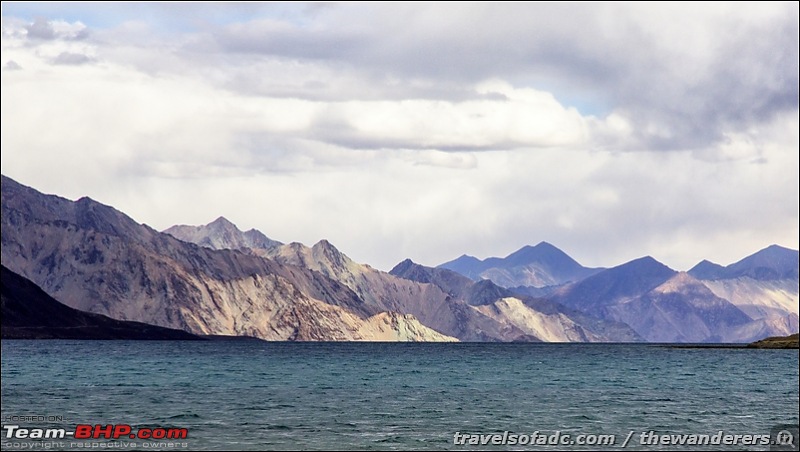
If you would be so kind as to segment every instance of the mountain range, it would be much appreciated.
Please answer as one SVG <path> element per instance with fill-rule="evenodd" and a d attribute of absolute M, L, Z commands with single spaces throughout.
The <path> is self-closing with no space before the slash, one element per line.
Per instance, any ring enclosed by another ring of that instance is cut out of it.
<path fill-rule="evenodd" d="M 174 226 L 160 233 L 115 209 L 85 197 L 74 201 L 42 193 L 2 176 L 2 264 L 64 304 L 81 311 L 200 334 L 252 336 L 268 340 L 499 341 L 583 341 L 740 342 L 797 332 L 797 251 L 773 246 L 727 267 L 703 262 L 688 272 L 676 272 L 648 257 L 607 269 L 585 267 L 546 241 L 500 258 L 481 260 L 465 256 L 432 269 L 406 259 L 388 273 L 351 260 L 325 239 L 309 247 L 299 243 L 281 244 L 257 230 L 242 231 L 222 216 L 206 226 Z"/>
<path fill-rule="evenodd" d="M 273 260 L 284 265 L 311 269 L 348 287 L 361 299 L 367 312 L 403 312 L 412 314 L 421 322 L 445 334 L 467 341 L 534 341 L 547 340 L 570 341 L 636 341 L 642 339 L 625 325 L 615 325 L 602 328 L 607 322 L 586 322 L 587 328 L 566 317 L 552 320 L 554 324 L 545 326 L 540 318 L 542 307 L 519 307 L 522 314 L 509 311 L 501 315 L 489 310 L 487 305 L 523 302 L 510 299 L 511 293 L 492 284 L 476 283 L 456 273 L 445 271 L 459 281 L 450 285 L 408 277 L 396 269 L 388 273 L 354 262 L 325 239 L 310 247 L 299 243 L 250 249 L 250 253 Z M 209 237 L 194 237 L 197 243 L 208 243 L 214 241 Z M 531 317 L 526 320 L 517 317 L 525 314 Z"/>
<path fill-rule="evenodd" d="M 658 342 L 748 342 L 772 335 L 784 336 L 798 331 L 798 251 L 772 245 L 725 267 L 704 260 L 687 272 L 678 272 L 647 256 L 607 269 L 590 269 L 581 266 L 563 252 L 554 252 L 551 245 L 543 242 L 535 247 L 525 247 L 505 258 L 490 258 L 482 260 L 465 256 L 438 266 L 442 268 L 455 268 L 471 278 L 505 282 L 517 294 L 543 294 L 549 300 L 599 319 L 626 323 L 647 341 Z M 527 274 L 520 269 L 534 269 L 539 276 L 534 280 L 526 276 L 520 279 L 508 279 L 509 269 L 516 269 L 514 274 Z M 527 281 L 549 281 L 559 284 L 546 287 L 523 285 Z M 564 275 L 579 273 L 585 272 L 570 283 Z"/>

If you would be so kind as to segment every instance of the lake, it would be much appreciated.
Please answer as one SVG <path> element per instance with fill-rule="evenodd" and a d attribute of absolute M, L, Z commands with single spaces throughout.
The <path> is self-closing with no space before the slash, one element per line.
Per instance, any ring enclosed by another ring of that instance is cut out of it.
<path fill-rule="evenodd" d="M 168 449 L 269 449 L 436 450 L 601 448 L 595 435 L 613 435 L 612 448 L 620 448 L 627 437 L 628 449 L 681 450 L 679 445 L 641 445 L 642 434 L 659 435 L 767 435 L 775 425 L 798 425 L 798 350 L 702 349 L 671 348 L 649 344 L 381 343 L 276 343 L 242 340 L 218 341 L 116 341 L 2 340 L 2 398 L 3 450 L 22 447 L 27 440 L 8 438 L 8 424 L 26 428 L 64 428 L 72 432 L 77 424 L 128 424 L 134 429 L 186 428 L 187 439 L 148 441 L 136 438 L 95 439 L 103 448 Z M 517 435 L 517 444 L 475 446 L 453 441 L 455 435 Z M 523 444 L 543 436 L 569 442 L 556 446 Z M 752 445 L 727 446 L 731 449 L 770 450 L 758 441 Z M 86 441 L 67 438 L 61 446 L 76 448 Z M 52 440 L 33 440 L 39 450 L 52 445 Z"/>

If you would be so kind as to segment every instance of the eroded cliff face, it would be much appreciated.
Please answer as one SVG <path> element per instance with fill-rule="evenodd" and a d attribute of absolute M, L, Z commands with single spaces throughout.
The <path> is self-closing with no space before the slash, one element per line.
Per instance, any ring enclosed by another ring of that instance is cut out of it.
<path fill-rule="evenodd" d="M 412 315 L 393 312 L 383 312 L 368 319 L 359 331 L 363 340 L 376 341 L 429 342 L 458 342 L 456 338 L 444 335 L 423 325 Z"/>

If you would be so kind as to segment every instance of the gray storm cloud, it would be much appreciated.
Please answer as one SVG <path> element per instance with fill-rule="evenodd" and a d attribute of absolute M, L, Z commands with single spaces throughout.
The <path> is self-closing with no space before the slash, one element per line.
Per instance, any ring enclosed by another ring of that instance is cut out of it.
<path fill-rule="evenodd" d="M 797 4 L 773 4 L 754 20 L 747 15 L 754 5 L 748 5 L 740 11 L 681 8 L 659 5 L 648 8 L 624 8 L 618 5 L 589 4 L 512 4 L 498 5 L 468 4 L 422 8 L 388 5 L 384 8 L 330 8 L 328 18 L 310 29 L 272 20 L 231 25 L 211 32 L 207 46 L 239 54 L 354 67 L 371 76 L 379 74 L 387 78 L 433 80 L 443 84 L 473 84 L 492 77 L 537 80 L 565 91 L 591 86 L 603 102 L 628 115 L 635 122 L 637 139 L 617 144 L 620 148 L 647 149 L 681 149 L 699 147 L 720 140 L 726 128 L 737 128 L 753 122 L 767 121 L 775 115 L 795 109 L 798 96 L 798 39 Z M 360 15 L 363 20 L 349 27 L 342 19 Z M 656 17 L 674 25 L 668 27 L 655 21 Z"/>
<path fill-rule="evenodd" d="M 796 3 L 716 5 L 531 4 L 243 4 L 117 4 L 96 5 L 28 4 L 37 17 L 15 16 L 14 6 L 3 6 L 3 115 L 15 121 L 2 123 L 3 173 L 35 188 L 76 198 L 88 194 L 160 229 L 179 223 L 198 224 L 223 215 L 246 228 L 255 227 L 278 240 L 313 242 L 326 237 L 354 258 L 386 270 L 407 256 L 431 266 L 462 254 L 499 255 L 545 240 L 565 249 L 586 265 L 613 265 L 648 253 L 681 270 L 705 257 L 726 264 L 773 243 L 796 248 L 798 232 L 798 7 Z"/>

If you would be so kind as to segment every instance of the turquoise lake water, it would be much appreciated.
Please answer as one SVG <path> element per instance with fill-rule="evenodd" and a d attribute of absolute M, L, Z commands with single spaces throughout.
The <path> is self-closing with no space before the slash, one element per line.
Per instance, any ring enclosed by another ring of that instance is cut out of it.
<path fill-rule="evenodd" d="M 627 449 L 682 450 L 675 446 L 645 446 L 639 443 L 641 432 L 653 431 L 657 434 L 768 434 L 775 425 L 798 425 L 798 350 L 681 349 L 639 344 L 541 344 L 271 343 L 255 341 L 154 342 L 142 341 L 44 341 L 2 340 L 2 424 L 33 428 L 73 428 L 78 424 L 129 424 L 135 428 L 176 427 L 189 429 L 187 439 L 175 441 L 170 449 L 347 449 L 360 450 L 451 449 L 460 450 L 499 449 L 542 450 L 581 449 L 577 446 L 474 446 L 453 444 L 455 433 L 484 434 L 501 433 L 558 435 L 615 434 L 615 449 L 633 432 Z M 117 441 L 103 441 L 103 448 L 146 448 L 154 445 L 165 451 L 169 445 L 123 438 Z M 3 450 L 22 446 L 23 440 L 7 438 L 3 429 Z M 733 449 L 770 450 L 765 445 L 729 447 Z M 32 416 L 46 419 L 20 422 L 15 416 Z M 33 441 L 39 449 L 49 446 L 45 441 Z"/>

